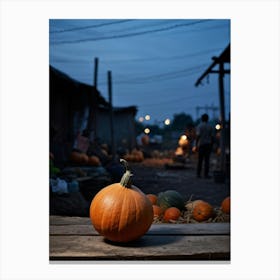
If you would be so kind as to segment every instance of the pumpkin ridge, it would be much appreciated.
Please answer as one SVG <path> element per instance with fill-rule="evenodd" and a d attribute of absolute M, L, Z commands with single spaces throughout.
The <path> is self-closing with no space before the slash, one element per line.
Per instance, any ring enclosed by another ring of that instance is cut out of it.
<path fill-rule="evenodd" d="M 122 203 L 120 213 L 118 227 L 118 234 L 120 234 L 125 225 L 123 221 L 126 221 L 124 222 L 129 223 L 128 216 L 128 211 L 125 211 L 124 211 L 126 206 L 127 208 L 127 201 L 130 201 L 127 198 L 128 193 L 125 192 L 129 191 L 125 188 L 126 189 L 120 189 L 120 196 L 122 197 L 122 201 L 120 202 L 119 200 L 119 203 Z M 127 218 L 123 219 L 124 212 L 125 212 Z"/>

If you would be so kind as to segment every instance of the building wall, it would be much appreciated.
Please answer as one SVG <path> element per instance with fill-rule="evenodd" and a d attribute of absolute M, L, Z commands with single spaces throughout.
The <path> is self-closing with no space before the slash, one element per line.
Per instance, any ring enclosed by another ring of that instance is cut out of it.
<path fill-rule="evenodd" d="M 118 111 L 114 111 L 113 121 L 114 129 L 114 135 L 116 150 L 120 148 L 133 149 L 136 145 L 136 136 L 134 119 L 136 114 L 132 111 L 120 111 L 116 110 Z M 111 148 L 111 135 L 110 120 L 110 116 L 109 111 L 105 110 L 99 110 L 97 120 L 97 129 L 98 137 L 101 143 L 107 143 Z"/>

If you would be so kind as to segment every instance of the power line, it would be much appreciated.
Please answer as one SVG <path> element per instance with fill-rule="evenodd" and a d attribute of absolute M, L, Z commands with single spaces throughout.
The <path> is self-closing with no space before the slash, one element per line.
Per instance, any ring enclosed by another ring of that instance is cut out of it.
<path fill-rule="evenodd" d="M 140 77 L 128 80 L 119 80 L 121 81 L 116 80 L 113 84 L 139 84 L 158 81 L 174 79 L 182 77 L 187 77 L 185 76 L 191 75 L 195 73 L 203 68 L 209 64 L 201 64 L 201 65 L 176 71 L 163 73 L 155 75 Z M 106 84 L 105 82 L 99 84 Z"/>
<path fill-rule="evenodd" d="M 175 60 L 189 57 L 198 56 L 206 54 L 223 50 L 225 48 L 216 48 L 212 49 L 201 51 L 200 52 L 183 54 L 175 56 L 163 57 L 150 57 L 130 59 L 126 59 L 112 60 L 108 61 L 104 60 L 103 62 L 120 62 L 122 63 L 127 61 L 130 62 L 142 62 L 160 60 Z"/>
<path fill-rule="evenodd" d="M 53 45 L 70 44 L 79 43 L 92 41 L 96 41 L 114 39 L 123 38 L 137 36 L 142 35 L 159 32 L 168 31 L 177 28 L 194 25 L 207 22 L 213 20 L 197 20 L 199 21 L 188 23 L 176 24 L 171 26 L 155 29 L 143 31 L 138 32 L 130 33 L 115 35 L 100 37 L 93 38 L 89 38 L 73 40 L 68 40 L 56 42 L 49 43 Z"/>
<path fill-rule="evenodd" d="M 50 31 L 49 33 L 53 34 L 56 33 L 62 33 L 75 31 L 88 29 L 92 28 L 96 28 L 110 25 L 119 24 L 131 21 L 134 21 L 132 20 L 120 20 L 118 21 L 108 22 L 92 25 L 83 26 L 79 27 L 75 27 L 67 29 L 62 30 Z"/>
<path fill-rule="evenodd" d="M 147 107 L 149 106 L 160 105 L 167 104 L 171 104 L 175 102 L 176 103 L 183 100 L 189 100 L 195 98 L 199 98 L 197 97 L 201 98 L 201 96 L 195 95 L 193 96 L 187 96 L 175 99 L 168 100 L 168 101 L 153 103 L 152 104 L 150 103 L 138 105 L 139 107 L 143 106 Z"/>
<path fill-rule="evenodd" d="M 175 60 L 189 57 L 193 57 L 211 53 L 219 51 L 223 49 L 224 48 L 213 48 L 215 49 L 211 49 L 198 52 L 194 53 L 189 53 L 175 56 L 165 57 L 149 57 L 134 59 L 126 59 L 106 60 L 102 60 L 103 63 L 107 63 L 109 62 L 114 63 L 137 62 L 135 63 L 148 62 L 158 60 L 166 60 L 170 61 L 171 60 Z M 89 59 L 73 59 L 72 57 L 69 59 L 56 59 L 52 60 L 52 62 L 59 63 L 78 63 L 80 64 L 85 63 L 89 63 Z"/>

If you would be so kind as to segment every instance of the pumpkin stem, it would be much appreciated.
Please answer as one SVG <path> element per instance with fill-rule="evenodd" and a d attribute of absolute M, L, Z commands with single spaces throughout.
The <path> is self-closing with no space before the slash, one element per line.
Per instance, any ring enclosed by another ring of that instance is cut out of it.
<path fill-rule="evenodd" d="M 120 159 L 120 162 L 124 164 L 126 170 L 121 179 L 120 184 L 123 186 L 128 188 L 131 187 L 132 183 L 132 177 L 133 175 L 130 170 L 129 170 L 127 161 L 123 159 Z"/>

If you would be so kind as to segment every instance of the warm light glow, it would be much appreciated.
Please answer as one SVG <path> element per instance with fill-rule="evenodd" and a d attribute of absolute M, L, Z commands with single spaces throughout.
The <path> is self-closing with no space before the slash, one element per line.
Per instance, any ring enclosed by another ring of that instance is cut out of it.
<path fill-rule="evenodd" d="M 181 138 L 183 140 L 187 140 L 187 136 L 186 135 L 182 135 Z"/>
<path fill-rule="evenodd" d="M 145 120 L 150 120 L 151 116 L 150 118 L 150 115 L 146 115 L 145 118 Z"/>
<path fill-rule="evenodd" d="M 221 125 L 219 124 L 218 124 L 215 126 L 216 130 L 220 130 L 221 129 Z"/>
<path fill-rule="evenodd" d="M 171 122 L 170 119 L 169 120 L 168 118 L 164 121 L 165 125 L 170 125 Z"/>
<path fill-rule="evenodd" d="M 139 117 L 139 122 L 143 122 L 144 121 L 144 117 Z"/>
<path fill-rule="evenodd" d="M 148 134 L 150 133 L 150 129 L 149 128 L 145 128 L 144 131 L 147 135 Z"/>

